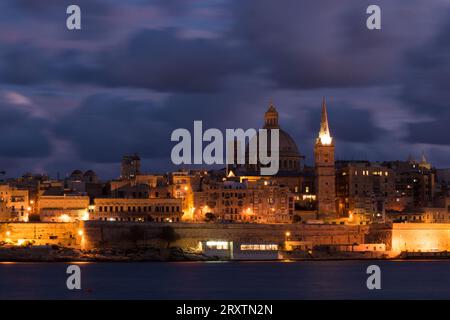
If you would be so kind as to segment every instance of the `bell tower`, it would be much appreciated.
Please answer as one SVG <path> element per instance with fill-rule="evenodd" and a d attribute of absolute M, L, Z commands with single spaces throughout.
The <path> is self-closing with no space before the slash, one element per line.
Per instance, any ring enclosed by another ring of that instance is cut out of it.
<path fill-rule="evenodd" d="M 334 152 L 335 148 L 333 139 L 330 134 L 325 98 L 323 98 L 322 107 L 322 113 L 320 129 L 318 137 L 316 141 L 314 150 L 315 158 L 316 188 L 317 206 L 319 217 L 324 216 L 332 217 L 336 216 L 336 203 L 335 180 L 335 161 Z"/>

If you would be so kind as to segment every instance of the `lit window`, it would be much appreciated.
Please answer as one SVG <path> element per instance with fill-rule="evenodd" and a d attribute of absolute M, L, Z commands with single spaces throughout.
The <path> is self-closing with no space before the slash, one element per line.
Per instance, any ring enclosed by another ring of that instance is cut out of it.
<path fill-rule="evenodd" d="M 227 250 L 228 248 L 228 242 L 224 241 L 208 241 L 207 240 L 206 245 L 209 249 L 223 250 Z"/>

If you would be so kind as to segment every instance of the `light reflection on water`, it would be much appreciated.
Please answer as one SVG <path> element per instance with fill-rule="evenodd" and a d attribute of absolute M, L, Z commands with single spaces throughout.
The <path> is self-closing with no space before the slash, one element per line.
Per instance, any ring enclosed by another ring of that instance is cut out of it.
<path fill-rule="evenodd" d="M 319 261 L 245 262 L 168 262 L 140 263 L 78 263 L 82 272 L 82 291 L 69 291 L 66 287 L 66 269 L 69 263 L 0 263 L 0 299 L 420 299 L 450 299 L 450 260 L 439 261 Z M 367 276 L 366 269 L 371 264 L 380 265 L 382 273 L 382 290 L 367 290 L 366 285 Z"/>

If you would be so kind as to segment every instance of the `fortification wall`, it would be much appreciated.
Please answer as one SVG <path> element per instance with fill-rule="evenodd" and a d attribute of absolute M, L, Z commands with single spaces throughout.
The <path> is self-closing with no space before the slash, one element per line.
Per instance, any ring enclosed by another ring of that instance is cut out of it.
<path fill-rule="evenodd" d="M 69 247 L 73 247 L 85 249 L 102 248 L 122 248 L 133 247 L 137 244 L 159 247 L 164 247 L 168 244 L 160 237 L 163 226 L 171 226 L 179 236 L 178 240 L 171 245 L 187 248 L 196 248 L 200 241 L 217 240 L 245 242 L 268 242 L 282 244 L 286 239 L 293 240 L 307 241 L 315 245 L 328 245 L 364 243 L 369 228 L 365 226 L 331 225 L 279 224 L 244 224 L 172 223 L 168 224 L 160 223 L 142 223 L 98 221 L 88 221 L 79 223 L 0 223 L 0 242 L 10 242 L 16 244 L 20 241 L 30 241 L 37 245 L 54 244 Z M 286 231 L 290 233 L 289 237 L 286 236 Z"/>
<path fill-rule="evenodd" d="M 450 251 L 450 224 L 435 224 L 413 223 L 399 223 L 397 224 L 393 224 L 392 229 L 392 250 L 396 252 L 407 251 L 420 251 L 424 252 L 437 251 Z"/>
<path fill-rule="evenodd" d="M 79 247 L 81 243 L 82 238 L 79 234 L 80 226 L 78 223 L 0 223 L 0 242 L 7 242 L 15 244 L 22 242 L 31 242 L 37 245 L 57 245 L 69 247 Z"/>
<path fill-rule="evenodd" d="M 390 251 L 392 247 L 392 224 L 388 223 L 384 224 L 372 224 L 368 226 L 369 230 L 369 231 L 366 235 L 365 239 L 365 243 L 382 243 L 386 245 L 386 250 Z"/>
<path fill-rule="evenodd" d="M 314 245 L 365 243 L 364 238 L 369 229 L 365 226 L 327 225 L 281 224 L 234 224 L 178 223 L 163 224 L 159 223 L 130 223 L 99 221 L 89 221 L 84 223 L 84 239 L 83 244 L 84 248 L 107 247 L 125 247 L 134 245 L 138 243 L 162 247 L 165 243 L 159 237 L 163 226 L 170 225 L 181 238 L 172 245 L 193 248 L 198 246 L 199 241 L 218 240 L 245 242 L 262 242 L 283 243 L 286 239 L 286 232 L 290 233 L 289 240 L 311 241 Z M 141 236 L 137 239 L 131 234 L 136 228 L 140 229 Z"/>

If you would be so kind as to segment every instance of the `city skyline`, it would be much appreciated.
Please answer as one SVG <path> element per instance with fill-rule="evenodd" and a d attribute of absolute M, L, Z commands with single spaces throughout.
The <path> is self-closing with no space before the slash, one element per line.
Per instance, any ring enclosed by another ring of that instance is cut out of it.
<path fill-rule="evenodd" d="M 446 81 L 442 68 L 448 68 L 449 62 L 445 39 L 448 29 L 448 3 L 438 0 L 430 4 L 414 1 L 417 10 L 406 10 L 402 4 L 380 1 L 383 12 L 382 30 L 365 29 L 367 1 L 361 3 L 322 1 L 319 5 L 291 0 L 285 7 L 269 1 L 249 1 L 245 4 L 225 1 L 155 1 L 144 4 L 139 1 L 124 3 L 117 1 L 78 1 L 83 13 L 83 30 L 75 32 L 65 29 L 65 3 L 46 0 L 36 6 L 30 3 L 6 1 L 0 5 L 2 29 L 8 31 L 1 34 L 0 67 L 0 171 L 5 170 L 8 177 L 15 177 L 29 171 L 64 177 L 76 169 L 93 170 L 106 180 L 118 176 L 121 155 L 137 152 L 141 155 L 143 172 L 166 172 L 174 168 L 170 163 L 170 132 L 177 128 L 188 127 L 195 120 L 203 120 L 208 127 L 225 128 L 260 128 L 264 122 L 261 116 L 272 98 L 280 113 L 280 121 L 296 142 L 308 165 L 313 165 L 313 148 L 320 118 L 320 101 L 326 95 L 335 139 L 339 146 L 336 150 L 336 159 L 405 160 L 411 155 L 418 159 L 423 151 L 435 167 L 449 167 L 448 92 L 439 84 Z M 322 19 L 313 19 L 323 6 L 328 7 Z M 46 34 L 38 38 L 33 34 Z"/>

